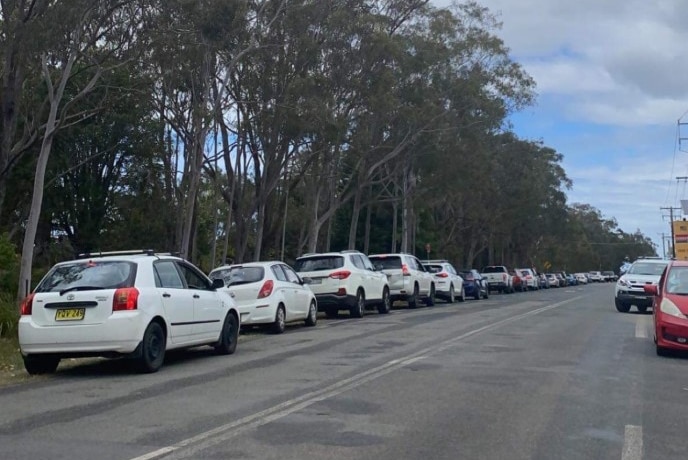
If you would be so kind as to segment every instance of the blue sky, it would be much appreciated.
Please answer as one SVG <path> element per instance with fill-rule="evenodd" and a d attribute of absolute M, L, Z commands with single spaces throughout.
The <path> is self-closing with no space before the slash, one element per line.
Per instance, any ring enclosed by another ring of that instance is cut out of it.
<path fill-rule="evenodd" d="M 663 219 L 660 207 L 679 206 L 680 200 L 688 198 L 686 184 L 676 182 L 675 176 L 688 176 L 688 153 L 680 151 L 677 144 L 678 135 L 688 138 L 688 126 L 678 129 L 678 119 L 688 122 L 688 43 L 688 6 L 681 0 L 477 0 L 497 15 L 503 24 L 502 29 L 496 32 L 510 49 L 512 58 L 521 64 L 537 83 L 538 104 L 512 116 L 514 131 L 523 138 L 541 140 L 564 155 L 563 165 L 574 186 L 568 193 L 569 201 L 589 203 L 599 209 L 607 218 L 615 218 L 622 230 L 633 233 L 637 228 L 654 240 L 661 252 L 661 233 L 670 233 L 669 219 Z M 451 1 L 433 0 L 435 6 L 448 6 Z M 688 140 L 681 146 L 688 152 Z"/>

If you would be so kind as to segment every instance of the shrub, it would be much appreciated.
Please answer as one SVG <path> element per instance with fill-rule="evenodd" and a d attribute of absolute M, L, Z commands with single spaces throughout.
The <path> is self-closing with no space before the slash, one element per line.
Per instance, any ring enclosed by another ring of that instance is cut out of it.
<path fill-rule="evenodd" d="M 7 293 L 0 292 L 0 337 L 12 337 L 16 336 L 19 316 L 18 308 L 15 302 L 14 296 Z"/>

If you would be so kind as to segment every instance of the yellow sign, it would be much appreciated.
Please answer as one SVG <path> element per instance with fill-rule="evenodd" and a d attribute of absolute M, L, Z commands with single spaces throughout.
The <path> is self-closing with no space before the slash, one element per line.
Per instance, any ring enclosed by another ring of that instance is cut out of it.
<path fill-rule="evenodd" d="M 673 241 L 676 259 L 681 260 L 688 260 L 688 221 L 673 221 L 673 227 L 674 241 Z"/>
<path fill-rule="evenodd" d="M 547 269 L 551 268 L 552 264 L 548 261 L 545 261 L 543 264 L 544 268 Z"/>

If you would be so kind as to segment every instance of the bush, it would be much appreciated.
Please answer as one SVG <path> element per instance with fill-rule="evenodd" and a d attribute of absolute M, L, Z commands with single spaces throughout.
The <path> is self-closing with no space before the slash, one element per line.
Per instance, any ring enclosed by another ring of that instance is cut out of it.
<path fill-rule="evenodd" d="M 0 292 L 0 337 L 12 337 L 16 336 L 19 317 L 19 312 L 13 296 L 9 294 Z"/>

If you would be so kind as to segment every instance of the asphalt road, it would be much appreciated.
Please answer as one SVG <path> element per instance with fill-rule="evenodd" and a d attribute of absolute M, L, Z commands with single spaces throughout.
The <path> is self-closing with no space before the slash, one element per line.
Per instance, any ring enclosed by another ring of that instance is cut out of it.
<path fill-rule="evenodd" d="M 489 299 L 413 310 L 399 309 L 388 315 L 371 314 L 362 319 L 321 320 L 316 328 L 292 327 L 282 336 L 252 333 L 243 338 L 235 356 L 216 357 L 209 348 L 173 354 L 158 374 L 140 375 L 131 372 L 124 361 L 105 361 L 58 370 L 56 376 L 0 389 L 0 459 L 54 459 L 141 460 L 160 459 L 453 459 L 603 459 L 626 460 L 687 458 L 688 357 L 659 358 L 654 354 L 650 315 L 616 313 L 613 306 L 613 285 L 605 284 L 508 295 L 493 295 Z"/>

